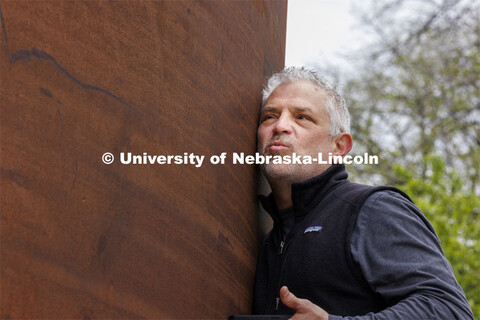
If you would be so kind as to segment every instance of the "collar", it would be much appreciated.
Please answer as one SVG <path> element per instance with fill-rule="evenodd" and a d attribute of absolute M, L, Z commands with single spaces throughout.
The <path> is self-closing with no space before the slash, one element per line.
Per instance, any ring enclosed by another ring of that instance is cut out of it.
<path fill-rule="evenodd" d="M 292 184 L 292 201 L 296 217 L 303 216 L 308 212 L 322 199 L 332 190 L 342 184 L 347 182 L 348 173 L 346 172 L 344 164 L 334 164 L 321 174 L 303 182 Z M 272 217 L 275 222 L 278 222 L 278 210 L 273 197 L 273 193 L 271 193 L 267 196 L 260 195 L 259 198 L 263 207 Z"/>

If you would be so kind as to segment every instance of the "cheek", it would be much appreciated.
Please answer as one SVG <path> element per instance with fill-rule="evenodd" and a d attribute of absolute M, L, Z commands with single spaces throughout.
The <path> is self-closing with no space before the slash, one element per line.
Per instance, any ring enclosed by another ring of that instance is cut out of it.
<path fill-rule="evenodd" d="M 321 152 L 330 151 L 331 149 L 331 143 L 330 139 L 323 134 L 318 134 L 320 135 L 309 135 L 304 137 L 304 139 L 299 139 L 299 145 L 305 149 L 308 150 L 317 152 Z"/>
<path fill-rule="evenodd" d="M 266 142 L 269 138 L 268 136 L 268 132 L 265 128 L 261 127 L 260 126 L 257 132 L 257 136 L 258 144 L 261 145 Z"/>

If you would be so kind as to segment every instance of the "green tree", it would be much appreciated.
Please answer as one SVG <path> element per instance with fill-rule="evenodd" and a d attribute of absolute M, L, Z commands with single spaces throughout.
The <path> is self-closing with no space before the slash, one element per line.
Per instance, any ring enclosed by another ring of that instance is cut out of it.
<path fill-rule="evenodd" d="M 480 99 L 479 95 L 480 53 L 480 9 L 473 1 L 446 1 L 426 7 L 422 16 L 413 15 L 400 20 L 405 27 L 400 29 L 392 12 L 401 12 L 401 5 L 407 5 L 409 1 L 388 1 L 376 10 L 370 10 L 364 19 L 380 36 L 381 42 L 362 59 L 364 63 L 361 74 L 348 80 L 345 87 L 346 95 L 351 98 L 350 105 L 354 121 L 353 132 L 360 143 L 359 148 L 369 152 L 376 152 L 383 157 L 382 173 L 390 182 L 395 180 L 391 166 L 395 163 L 400 163 L 424 177 L 427 170 L 422 157 L 433 152 L 443 157 L 447 165 L 447 172 L 457 167 L 467 187 L 474 191 L 478 188 L 480 173 Z"/>
<path fill-rule="evenodd" d="M 442 157 L 430 155 L 424 157 L 425 161 L 426 173 L 425 177 L 418 177 L 409 169 L 397 164 L 393 166 L 393 173 L 397 178 L 397 187 L 405 191 L 422 210 L 432 224 L 441 240 L 442 247 L 453 268 L 454 272 L 468 299 L 476 318 L 480 320 L 480 262 L 478 258 L 480 254 L 480 199 L 469 190 L 464 190 L 462 180 L 456 171 L 448 172 Z"/>
<path fill-rule="evenodd" d="M 464 290 L 476 317 L 480 319 L 480 234 L 479 205 L 480 151 L 480 79 L 480 3 L 474 0 L 381 0 L 372 2 L 367 10 L 356 9 L 360 14 L 362 26 L 376 35 L 375 40 L 359 52 L 349 55 L 353 67 L 347 72 L 338 69 L 333 72 L 330 65 L 319 66 L 320 71 L 331 76 L 335 82 L 340 83 L 352 116 L 353 154 L 366 152 L 380 156 L 380 164 L 348 167 L 355 180 L 375 184 L 393 184 L 406 191 L 434 225 L 445 253 L 452 265 L 458 280 Z"/>

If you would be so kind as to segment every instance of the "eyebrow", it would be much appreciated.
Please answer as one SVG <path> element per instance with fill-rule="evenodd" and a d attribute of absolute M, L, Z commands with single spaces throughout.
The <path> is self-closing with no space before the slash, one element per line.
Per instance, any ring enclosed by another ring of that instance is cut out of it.
<path fill-rule="evenodd" d="M 307 107 L 304 107 L 296 106 L 292 108 L 296 111 L 303 112 L 308 112 L 313 114 L 313 110 L 311 108 Z M 261 113 L 268 112 L 276 111 L 279 108 L 275 107 L 271 107 L 267 106 L 261 110 Z"/>
<path fill-rule="evenodd" d="M 305 112 L 313 113 L 313 110 L 311 108 L 307 107 L 294 107 L 295 112 L 296 111 Z"/>
<path fill-rule="evenodd" d="M 279 108 L 271 107 L 265 107 L 261 109 L 261 113 L 267 112 L 274 111 Z"/>

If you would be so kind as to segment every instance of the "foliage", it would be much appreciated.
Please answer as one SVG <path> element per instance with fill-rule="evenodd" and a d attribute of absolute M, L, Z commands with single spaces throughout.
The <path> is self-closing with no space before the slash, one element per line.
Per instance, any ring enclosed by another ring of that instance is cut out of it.
<path fill-rule="evenodd" d="M 351 98 L 350 107 L 354 121 L 352 132 L 360 143 L 359 148 L 369 152 L 377 152 L 384 160 L 380 170 L 387 181 L 395 180 L 391 165 L 398 162 L 425 177 L 426 169 L 422 157 L 433 152 L 442 156 L 447 164 L 447 172 L 456 167 L 464 180 L 464 185 L 475 191 L 478 187 L 480 172 L 480 99 L 479 95 L 480 53 L 480 31 L 479 6 L 474 6 L 471 2 L 459 1 L 444 1 L 422 17 L 409 17 L 419 20 L 407 29 L 394 30 L 395 20 L 389 12 L 408 1 L 395 1 L 389 6 L 385 5 L 365 18 L 380 33 L 382 42 L 365 55 L 361 75 L 346 80 L 345 95 Z M 390 26 L 388 36 L 380 25 Z M 368 171 L 360 173 L 372 174 Z"/>
<path fill-rule="evenodd" d="M 425 178 L 416 177 L 411 171 L 398 164 L 393 166 L 394 175 L 398 177 L 399 182 L 396 186 L 410 195 L 415 204 L 422 210 L 435 229 L 441 241 L 442 247 L 452 266 L 457 279 L 464 291 L 477 319 L 480 319 L 480 262 L 478 258 L 480 254 L 480 199 L 469 190 L 465 191 L 462 187 L 462 180 L 455 171 L 447 173 L 444 162 L 441 157 L 429 155 L 425 157 L 426 174 Z"/>
<path fill-rule="evenodd" d="M 458 280 L 464 290 L 476 317 L 480 319 L 480 199 L 480 93 L 480 3 L 475 0 L 373 0 L 367 10 L 359 8 L 363 28 L 373 31 L 376 36 L 374 41 L 353 56 L 351 63 L 355 66 L 348 72 L 336 69 L 333 73 L 331 66 L 325 64 L 317 67 L 343 86 L 343 92 L 351 113 L 354 144 L 353 155 L 366 153 L 379 155 L 379 165 L 365 165 L 348 168 L 355 180 L 372 184 L 393 184 L 407 192 L 435 227 L 446 255 L 452 265 Z"/>

